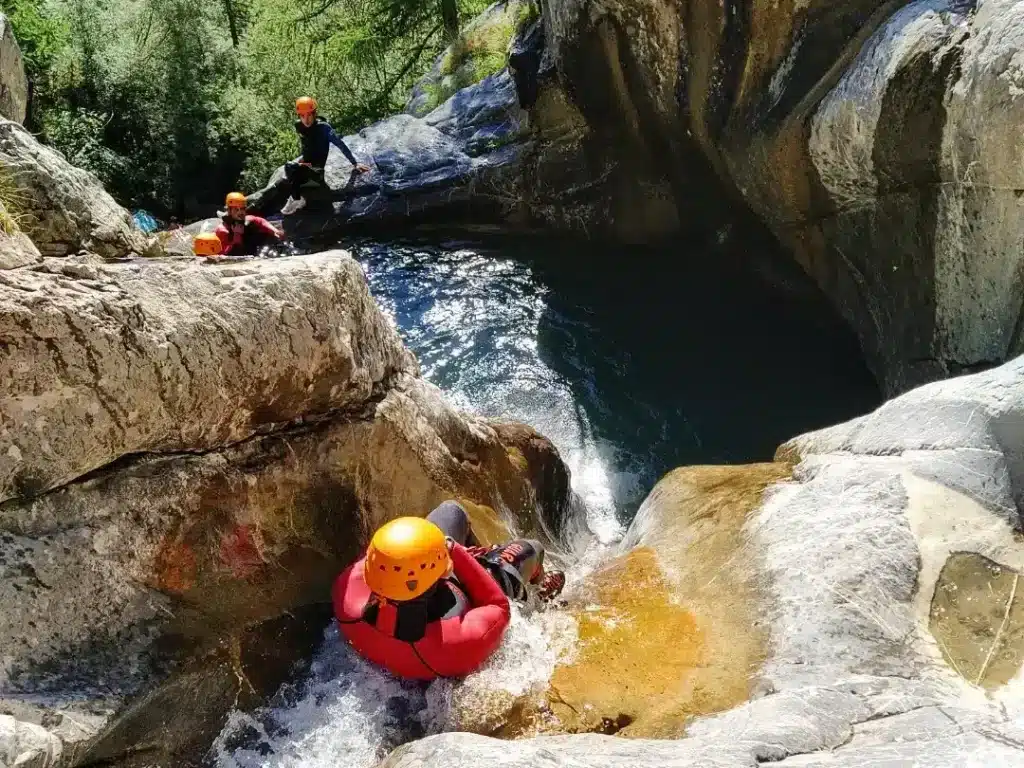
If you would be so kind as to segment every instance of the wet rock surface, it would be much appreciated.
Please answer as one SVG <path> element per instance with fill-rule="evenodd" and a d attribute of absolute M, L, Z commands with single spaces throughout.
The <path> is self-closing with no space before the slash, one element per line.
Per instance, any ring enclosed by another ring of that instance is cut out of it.
<path fill-rule="evenodd" d="M 474 765 L 500 758 L 503 765 L 577 765 L 584 754 L 587 766 L 666 765 L 752 766 L 768 761 L 785 766 L 878 766 L 918 762 L 954 767 L 971 761 L 1011 765 L 1024 760 L 1019 670 L 1022 651 L 1016 587 L 1024 556 L 1018 507 L 1020 454 L 1024 439 L 1024 360 L 1019 359 L 987 372 L 921 387 L 854 421 L 795 439 L 780 449 L 778 465 L 680 470 L 663 480 L 647 501 L 622 546 L 633 547 L 614 568 L 628 568 L 629 560 L 656 559 L 656 578 L 680 591 L 674 606 L 642 622 L 656 635 L 682 611 L 692 614 L 696 644 L 676 643 L 675 650 L 699 649 L 702 605 L 721 597 L 721 616 L 754 637 L 764 631 L 764 660 L 752 655 L 735 708 L 709 716 L 673 706 L 673 693 L 709 670 L 700 664 L 675 666 L 666 651 L 650 654 L 623 694 L 607 701 L 596 695 L 605 733 L 669 736 L 676 740 L 624 739 L 601 735 L 543 736 L 508 743 L 469 734 L 442 734 L 400 748 L 384 764 L 391 768 L 432 765 L 442 754 L 449 765 Z M 647 692 L 639 720 L 631 720 L 630 695 Z M 729 518 L 745 507 L 738 535 Z M 624 604 L 632 606 L 658 592 L 647 590 Z M 657 687 L 644 689 L 647 669 Z M 738 633 L 726 630 L 721 636 L 736 643 Z"/>
<path fill-rule="evenodd" d="M 29 460 L 39 482 L 31 488 L 9 479 L 0 514 L 0 714 L 26 725 L 10 750 L 21 750 L 38 725 L 58 738 L 66 761 L 110 765 L 185 765 L 215 735 L 235 700 L 256 701 L 283 681 L 287 667 L 322 637 L 324 621 L 298 621 L 279 644 L 274 622 L 326 601 L 333 578 L 364 546 L 371 530 L 400 514 L 424 514 L 448 497 L 463 500 L 486 539 L 507 539 L 510 530 L 543 525 L 557 537 L 568 499 L 568 475 L 552 445 L 524 425 L 492 424 L 452 408 L 437 389 L 419 378 L 418 367 L 370 296 L 360 268 L 346 253 L 213 266 L 164 261 L 111 265 L 80 258 L 53 260 L 0 275 L 0 301 L 5 302 L 8 390 L 0 405 L 7 478 L 22 477 Z M 240 643 L 249 661 L 233 666 L 225 654 Z M 123 713 L 97 742 L 91 740 L 118 710 Z M 267 667 L 264 685 L 245 683 Z M 17 702 L 46 701 L 33 709 Z"/>
<path fill-rule="evenodd" d="M 307 207 L 301 215 L 284 218 L 285 231 L 294 239 L 328 238 L 341 230 L 364 225 L 373 228 L 422 224 L 429 220 L 432 226 L 454 221 L 465 224 L 480 214 L 481 224 L 501 222 L 501 208 L 515 203 L 518 193 L 501 175 L 501 169 L 513 161 L 522 149 L 524 115 L 518 109 L 514 84 L 506 69 L 460 91 L 422 119 L 408 114 L 397 114 L 344 139 L 357 159 L 372 168 L 368 174 L 354 175 L 347 160 L 334 148 L 329 155 L 325 176 L 329 189 L 308 184 Z M 272 178 L 267 188 L 249 196 L 250 210 L 264 215 L 278 212 L 290 193 L 282 168 Z"/>

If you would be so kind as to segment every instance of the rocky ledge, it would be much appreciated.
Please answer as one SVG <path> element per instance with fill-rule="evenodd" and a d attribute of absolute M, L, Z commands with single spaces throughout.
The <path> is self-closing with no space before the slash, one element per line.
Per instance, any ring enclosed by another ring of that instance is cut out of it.
<path fill-rule="evenodd" d="M 357 226 L 455 225 L 500 231 L 557 230 L 618 241 L 649 241 L 713 233 L 744 219 L 744 228 L 766 225 L 857 332 L 869 364 L 890 396 L 943 376 L 983 369 L 1020 354 L 1024 224 L 1017 208 L 1024 183 L 1017 150 L 1024 79 L 1016 62 L 1024 37 L 1024 6 L 1014 0 L 805 2 L 768 8 L 747 0 L 674 4 L 640 0 L 551 0 L 510 46 L 510 68 L 463 89 L 425 116 L 421 88 L 410 109 L 348 138 L 355 152 L 375 169 L 365 177 L 348 177 L 348 164 L 334 156 L 327 171 L 337 199 L 319 201 L 319 213 L 288 224 L 297 238 Z M 273 194 L 256 195 L 256 211 L 277 210 Z"/>
<path fill-rule="evenodd" d="M 1024 762 L 1021 666 L 1024 661 L 1024 547 L 1019 509 L 1024 487 L 1024 358 L 991 371 L 921 387 L 852 422 L 797 438 L 782 447 L 773 465 L 681 468 L 668 475 L 649 495 L 621 546 L 621 554 L 578 587 L 568 602 L 580 625 L 580 651 L 556 670 L 549 687 L 507 709 L 503 722 L 516 721 L 519 735 L 584 732 L 580 735 L 542 735 L 510 742 L 487 738 L 497 720 L 467 719 L 460 725 L 477 733 L 447 733 L 401 747 L 384 763 L 389 768 L 438 765 L 589 766 L 669 765 L 750 768 L 769 762 L 779 766 L 1016 765 Z"/>
<path fill-rule="evenodd" d="M 335 575 L 379 524 L 401 514 L 424 514 L 445 498 L 463 498 L 485 538 L 545 527 L 556 532 L 569 494 L 568 473 L 551 444 L 525 426 L 484 421 L 454 410 L 418 373 L 418 364 L 372 300 L 360 266 L 343 251 L 217 267 L 165 260 L 110 264 L 96 258 L 72 257 L 0 272 L 0 365 L 6 386 L 0 398 L 0 741 L 0 753 L 19 765 L 65 764 L 73 760 L 128 765 L 142 753 L 148 765 L 188 765 L 209 746 L 234 702 L 254 704 L 278 686 L 321 635 L 327 617 L 320 608 Z"/>

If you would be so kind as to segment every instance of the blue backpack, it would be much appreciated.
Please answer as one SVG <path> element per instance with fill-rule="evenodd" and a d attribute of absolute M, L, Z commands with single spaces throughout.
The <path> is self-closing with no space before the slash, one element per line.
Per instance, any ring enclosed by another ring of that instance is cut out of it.
<path fill-rule="evenodd" d="M 133 212 L 133 219 L 136 225 L 140 229 L 146 234 L 150 234 L 158 229 L 158 224 L 154 217 L 147 211 L 140 209 Z"/>

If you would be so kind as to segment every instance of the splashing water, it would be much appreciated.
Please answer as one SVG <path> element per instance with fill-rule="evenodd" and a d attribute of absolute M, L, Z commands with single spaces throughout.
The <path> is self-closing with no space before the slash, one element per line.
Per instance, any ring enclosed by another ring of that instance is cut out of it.
<path fill-rule="evenodd" d="M 794 434 L 853 416 L 878 400 L 851 337 L 835 331 L 835 322 L 719 270 L 715 252 L 691 259 L 672 253 L 668 280 L 652 268 L 636 269 L 625 250 L 602 262 L 589 245 L 583 261 L 562 250 L 536 254 L 537 247 L 505 245 L 500 253 L 475 248 L 363 243 L 354 248 L 377 301 L 420 360 L 424 376 L 443 389 L 454 404 L 479 414 L 525 421 L 553 441 L 572 472 L 573 488 L 586 503 L 586 524 L 598 540 L 568 571 L 567 593 L 604 560 L 647 491 L 671 466 L 770 459 L 778 443 Z M 427 686 L 394 680 L 354 655 L 330 626 L 308 674 L 281 689 L 266 707 L 252 714 L 234 712 L 212 752 L 218 768 L 370 768 L 398 745 L 432 733 L 462 728 L 467 707 L 477 713 L 543 686 L 558 663 L 571 657 L 577 635 L 574 620 L 562 612 L 516 607 L 503 647 L 479 671 L 456 684 L 439 680 Z"/>
<path fill-rule="evenodd" d="M 460 725 L 453 712 L 468 706 L 484 707 L 503 693 L 513 697 L 523 696 L 549 679 L 557 663 L 570 659 L 576 637 L 574 620 L 564 614 L 552 611 L 530 611 L 514 604 L 512 619 L 502 648 L 478 671 L 456 685 L 440 679 L 427 685 L 396 680 L 358 657 L 344 642 L 336 625 L 331 624 L 303 682 L 284 686 L 267 706 L 251 714 L 233 712 L 211 751 L 217 768 L 371 768 L 399 744 Z"/>

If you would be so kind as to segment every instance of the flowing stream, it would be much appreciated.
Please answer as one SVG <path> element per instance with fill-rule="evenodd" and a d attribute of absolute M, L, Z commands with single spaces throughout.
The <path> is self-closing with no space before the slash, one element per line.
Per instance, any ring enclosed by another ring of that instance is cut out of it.
<path fill-rule="evenodd" d="M 373 293 L 419 358 L 424 374 L 463 409 L 528 422 L 555 442 L 572 471 L 574 490 L 584 499 L 597 550 L 619 539 L 637 507 L 661 475 L 677 465 L 770 460 L 777 445 L 793 435 L 863 413 L 878 403 L 879 395 L 849 331 L 790 272 L 773 272 L 770 283 L 747 267 L 743 243 L 710 246 L 702 252 L 619 248 L 605 252 L 564 244 L 507 241 L 495 246 L 449 243 L 439 245 L 359 243 L 352 247 L 365 269 Z M 282 688 L 267 708 L 255 713 L 235 713 L 214 746 L 214 763 L 223 768 L 369 768 L 399 743 L 450 728 L 451 683 L 441 680 L 426 687 L 393 681 L 351 654 L 330 626 L 310 669 Z M 559 660 L 572 653 L 575 626 L 560 612 L 517 608 L 504 647 L 488 665 L 461 685 L 482 690 L 501 688 L 515 695 L 545 681 Z"/>

